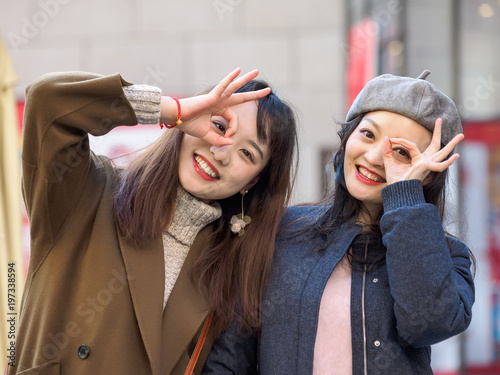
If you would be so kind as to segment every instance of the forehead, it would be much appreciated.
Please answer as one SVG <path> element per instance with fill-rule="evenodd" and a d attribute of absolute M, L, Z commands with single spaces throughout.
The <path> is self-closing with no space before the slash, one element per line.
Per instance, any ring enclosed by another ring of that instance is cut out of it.
<path fill-rule="evenodd" d="M 230 110 L 236 114 L 238 118 L 238 130 L 253 131 L 257 132 L 257 123 L 258 103 L 255 101 L 248 102 L 236 105 L 230 107 Z"/>
<path fill-rule="evenodd" d="M 237 122 L 238 126 L 236 134 L 233 137 L 233 139 L 238 139 L 242 137 L 246 138 L 250 138 L 260 144 L 264 144 L 266 143 L 261 143 L 258 139 L 257 121 L 258 105 L 256 101 L 244 103 L 230 107 L 230 111 L 231 109 L 237 117 Z"/>
<path fill-rule="evenodd" d="M 264 161 L 267 162 L 270 156 L 269 151 L 268 142 L 263 142 L 259 139 L 258 134 L 257 125 L 258 103 L 257 101 L 252 101 L 230 107 L 230 108 L 238 118 L 238 130 L 232 138 L 235 143 L 243 143 L 252 145 L 257 144 L 264 154 Z"/>
<path fill-rule="evenodd" d="M 391 138 L 403 138 L 416 143 L 421 151 L 429 145 L 432 137 L 432 133 L 428 129 L 412 119 L 396 113 L 385 111 L 377 111 L 375 112 L 370 112 L 364 116 L 359 126 L 369 124 L 378 132 L 380 136 L 387 136 Z"/>

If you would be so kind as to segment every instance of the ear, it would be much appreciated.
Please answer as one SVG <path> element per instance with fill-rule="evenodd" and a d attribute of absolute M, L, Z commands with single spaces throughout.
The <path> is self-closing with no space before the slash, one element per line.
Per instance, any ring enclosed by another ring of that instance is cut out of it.
<path fill-rule="evenodd" d="M 246 185 L 244 189 L 240 190 L 240 192 L 242 195 L 244 194 L 250 189 L 258 182 L 259 178 L 259 176 L 257 176 L 249 182 L 250 183 Z"/>

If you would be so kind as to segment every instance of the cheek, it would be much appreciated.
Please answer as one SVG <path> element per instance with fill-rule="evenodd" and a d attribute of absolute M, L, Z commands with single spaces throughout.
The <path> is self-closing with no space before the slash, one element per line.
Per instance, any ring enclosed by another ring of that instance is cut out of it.
<path fill-rule="evenodd" d="M 183 170 L 189 166 L 192 162 L 192 160 L 191 162 L 192 156 L 190 152 L 189 152 L 187 148 L 183 148 L 181 147 L 179 155 L 179 165 L 178 163 L 179 174 L 181 174 Z"/>
<path fill-rule="evenodd" d="M 245 166 L 237 169 L 233 175 L 233 181 L 235 189 L 238 184 L 238 191 L 252 183 L 259 175 L 263 168 L 253 168 L 249 166 Z"/>
<path fill-rule="evenodd" d="M 346 144 L 345 150 L 344 161 L 344 165 L 348 165 L 353 159 L 355 155 L 356 151 L 356 143 L 354 140 L 350 139 Z"/>
<path fill-rule="evenodd" d="M 345 148 L 345 159 L 353 161 L 352 160 L 359 157 L 372 150 L 373 144 L 367 144 L 366 140 L 365 140 L 360 137 L 356 135 L 352 135 L 347 142 Z"/>
<path fill-rule="evenodd" d="M 180 148 L 180 152 L 186 152 L 190 149 L 194 148 L 195 147 L 200 147 L 200 146 L 205 144 L 206 145 L 203 141 L 196 137 L 191 136 L 188 134 L 184 134 L 182 139 L 181 142 Z"/>
<path fill-rule="evenodd" d="M 244 185 L 248 184 L 256 175 L 255 171 L 250 168 L 246 167 L 243 167 L 236 170 L 235 171 L 233 175 L 233 180 L 235 184 L 239 184 Z"/>

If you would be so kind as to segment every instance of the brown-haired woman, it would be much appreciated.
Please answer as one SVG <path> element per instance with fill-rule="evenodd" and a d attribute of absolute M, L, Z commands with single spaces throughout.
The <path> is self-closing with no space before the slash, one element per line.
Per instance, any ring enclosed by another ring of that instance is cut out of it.
<path fill-rule="evenodd" d="M 16 351 L 16 367 L 9 367 L 9 373 L 126 374 L 183 374 L 204 328 L 214 315 L 194 373 L 199 373 L 215 337 L 230 324 L 236 308 L 248 327 L 258 329 L 264 287 L 269 273 L 276 230 L 290 194 L 296 134 L 294 113 L 263 82 L 253 80 L 259 72 L 251 72 L 239 78 L 238 68 L 206 94 L 179 100 L 161 95 L 158 88 L 127 83 L 119 75 L 105 76 L 79 72 L 46 74 L 28 87 L 23 136 L 23 192 L 31 226 L 31 257 L 22 304 Z M 94 155 L 88 145 L 88 134 L 103 135 L 120 125 L 156 124 L 160 121 L 172 127 L 125 169 L 118 169 L 106 157 Z"/>

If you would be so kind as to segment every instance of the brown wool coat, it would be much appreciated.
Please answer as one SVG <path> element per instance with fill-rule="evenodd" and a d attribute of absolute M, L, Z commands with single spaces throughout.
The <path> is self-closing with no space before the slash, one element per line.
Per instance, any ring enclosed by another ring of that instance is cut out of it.
<path fill-rule="evenodd" d="M 28 87 L 24 125 L 22 158 L 23 176 L 23 193 L 31 224 L 31 256 L 21 309 L 16 348 L 16 367 L 9 368 L 9 374 L 93 374 L 183 374 L 208 312 L 207 302 L 197 291 L 191 281 L 191 271 L 202 244 L 211 231 L 209 226 L 199 233 L 189 253 L 164 311 L 163 302 L 165 277 L 162 238 L 137 247 L 123 237 L 113 217 L 112 197 L 117 181 L 117 173 L 107 158 L 95 156 L 89 149 L 87 133 L 103 135 L 119 125 L 136 125 L 137 119 L 122 90 L 122 85 L 130 85 L 118 75 L 104 77 L 92 74 L 71 72 L 45 75 Z M 213 342 L 210 332 L 194 373 L 199 374 Z"/>

